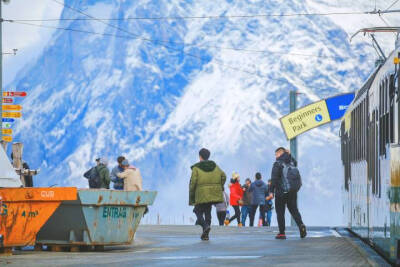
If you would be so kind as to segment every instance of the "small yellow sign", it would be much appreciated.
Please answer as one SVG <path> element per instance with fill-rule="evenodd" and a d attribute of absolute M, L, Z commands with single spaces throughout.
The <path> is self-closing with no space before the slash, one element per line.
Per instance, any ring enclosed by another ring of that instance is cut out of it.
<path fill-rule="evenodd" d="M 345 126 L 345 132 L 348 132 L 350 130 L 351 126 L 351 112 L 349 111 L 347 111 L 344 116 Z"/>
<path fill-rule="evenodd" d="M 2 134 L 5 135 L 12 135 L 12 129 L 2 129 Z"/>
<path fill-rule="evenodd" d="M 289 140 L 309 130 L 331 121 L 327 106 L 325 100 L 324 100 L 308 105 L 297 110 L 285 116 L 280 119 L 281 123 L 286 135 Z"/>
<path fill-rule="evenodd" d="M 400 63 L 400 61 L 398 57 L 395 57 L 394 60 L 394 64 L 396 65 Z"/>
<path fill-rule="evenodd" d="M 3 112 L 2 115 L 3 118 L 21 118 L 21 116 L 22 116 L 20 112 Z"/>
<path fill-rule="evenodd" d="M 12 142 L 13 138 L 12 140 L 12 136 L 4 136 L 2 137 L 3 141 L 8 142 Z"/>
<path fill-rule="evenodd" d="M 22 110 L 22 106 L 20 105 L 3 105 L 2 108 L 3 110 L 14 111 L 20 111 Z"/>

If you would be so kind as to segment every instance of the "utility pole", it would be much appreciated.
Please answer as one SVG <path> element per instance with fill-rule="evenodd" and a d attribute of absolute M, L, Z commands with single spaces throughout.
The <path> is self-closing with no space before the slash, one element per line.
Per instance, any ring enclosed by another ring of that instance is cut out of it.
<path fill-rule="evenodd" d="M 4 140 L 3 139 L 3 132 L 2 127 L 3 121 L 3 117 L 2 112 L 3 114 L 3 107 L 2 109 L 3 103 L 3 90 L 2 75 L 3 69 L 2 67 L 3 63 L 3 58 L 2 39 L 2 26 L 3 22 L 2 13 L 2 4 L 3 0 L 0 0 L 0 141 Z"/>
<path fill-rule="evenodd" d="M 294 112 L 297 108 L 297 91 L 292 91 L 294 90 L 290 91 L 290 113 Z M 292 156 L 296 161 L 298 160 L 297 151 L 298 146 L 297 145 L 297 138 L 294 138 L 290 140 L 290 152 Z M 291 217 L 291 226 L 296 226 L 296 224 L 292 216 Z"/>

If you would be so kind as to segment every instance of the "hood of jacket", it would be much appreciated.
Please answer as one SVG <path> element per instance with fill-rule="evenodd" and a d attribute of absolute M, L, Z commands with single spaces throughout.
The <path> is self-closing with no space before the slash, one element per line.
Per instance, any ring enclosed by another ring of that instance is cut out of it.
<path fill-rule="evenodd" d="M 289 153 L 285 152 L 276 160 L 278 161 L 285 162 L 283 163 L 290 164 L 292 159 Z"/>
<path fill-rule="evenodd" d="M 260 187 L 265 185 L 265 183 L 261 180 L 257 180 L 253 183 L 258 187 Z"/>
<path fill-rule="evenodd" d="M 202 161 L 195 164 L 196 165 L 191 166 L 191 170 L 192 169 L 195 167 L 199 168 L 200 169 L 205 172 L 211 172 L 215 170 L 216 166 L 217 166 L 215 162 L 213 161 L 205 160 L 207 161 Z"/>

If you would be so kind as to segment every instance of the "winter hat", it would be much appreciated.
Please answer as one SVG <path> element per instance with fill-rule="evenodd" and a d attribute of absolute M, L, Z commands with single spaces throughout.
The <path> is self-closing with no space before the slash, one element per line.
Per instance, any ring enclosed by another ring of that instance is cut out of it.
<path fill-rule="evenodd" d="M 199 152 L 199 154 L 203 160 L 208 160 L 210 156 L 210 154 L 211 154 L 209 150 L 205 148 L 202 148 Z"/>
<path fill-rule="evenodd" d="M 237 179 L 240 177 L 238 173 L 237 172 L 233 172 L 232 175 L 232 179 L 236 180 Z"/>
<path fill-rule="evenodd" d="M 126 159 L 122 161 L 121 165 L 124 166 L 129 166 L 129 164 L 128 159 L 127 161 Z"/>
<path fill-rule="evenodd" d="M 100 164 L 107 165 L 108 163 L 108 162 L 107 158 L 100 158 L 99 161 Z"/>

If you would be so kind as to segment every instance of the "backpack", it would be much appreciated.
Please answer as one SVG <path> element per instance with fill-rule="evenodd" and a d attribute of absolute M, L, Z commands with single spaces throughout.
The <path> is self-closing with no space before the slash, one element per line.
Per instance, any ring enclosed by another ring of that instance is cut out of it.
<path fill-rule="evenodd" d="M 291 163 L 290 164 L 284 163 L 282 163 L 283 167 L 282 174 L 282 179 L 283 191 L 286 192 L 298 192 L 300 189 L 302 185 L 301 177 L 298 168 Z"/>
<path fill-rule="evenodd" d="M 84 177 L 88 179 L 89 187 L 90 188 L 100 188 L 101 184 L 100 181 L 100 176 L 96 167 L 94 167 L 85 172 Z"/>

